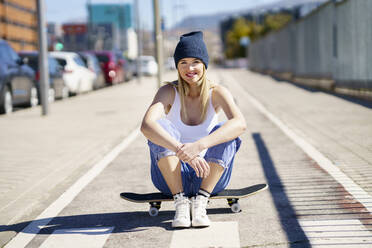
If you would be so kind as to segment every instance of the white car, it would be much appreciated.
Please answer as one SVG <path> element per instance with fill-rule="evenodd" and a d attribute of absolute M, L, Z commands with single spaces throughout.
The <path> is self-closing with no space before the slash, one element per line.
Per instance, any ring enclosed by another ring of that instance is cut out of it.
<path fill-rule="evenodd" d="M 139 60 L 140 60 L 140 62 L 141 68 L 140 66 L 141 71 L 144 75 L 148 75 L 150 76 L 157 75 L 158 71 L 158 65 L 154 57 L 152 56 L 141 56 Z"/>
<path fill-rule="evenodd" d="M 173 57 L 169 57 L 166 59 L 165 66 L 168 70 L 176 70 L 175 62 Z"/>
<path fill-rule="evenodd" d="M 84 63 L 78 54 L 71 52 L 50 52 L 50 55 L 56 59 L 63 68 L 64 66 L 64 71 L 63 78 L 66 83 L 69 89 L 70 94 L 78 94 L 84 92 L 92 91 L 93 89 L 94 81 L 96 77 L 95 73 L 86 68 Z"/>

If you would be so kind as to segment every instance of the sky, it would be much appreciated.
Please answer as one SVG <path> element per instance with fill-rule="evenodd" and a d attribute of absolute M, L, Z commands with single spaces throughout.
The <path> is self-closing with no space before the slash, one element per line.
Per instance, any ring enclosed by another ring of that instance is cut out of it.
<path fill-rule="evenodd" d="M 185 17 L 193 15 L 212 14 L 223 12 L 232 12 L 247 9 L 254 6 L 274 2 L 279 0 L 159 0 L 161 13 L 165 20 L 166 26 L 168 28 L 172 26 L 177 22 L 181 21 Z M 46 10 L 46 17 L 48 22 L 53 22 L 61 24 L 70 21 L 83 20 L 87 20 L 87 10 L 86 5 L 89 0 L 45 0 Z M 153 0 L 138 0 L 140 8 L 140 16 L 141 24 L 145 29 L 153 29 Z M 118 4 L 129 3 L 133 4 L 133 0 L 90 0 L 91 3 L 113 3 Z"/>

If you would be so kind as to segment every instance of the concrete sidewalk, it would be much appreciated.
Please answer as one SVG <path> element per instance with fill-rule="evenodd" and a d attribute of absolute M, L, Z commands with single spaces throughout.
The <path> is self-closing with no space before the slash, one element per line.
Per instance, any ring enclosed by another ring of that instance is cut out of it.
<path fill-rule="evenodd" d="M 323 170 L 246 98 L 247 92 L 256 98 L 271 112 L 308 141 L 334 162 L 342 161 L 339 166 L 358 183 L 365 182 L 364 190 L 371 190 L 371 183 L 367 178 L 371 173 L 370 152 L 371 120 L 370 109 L 321 92 L 314 92 L 296 87 L 288 83 L 279 83 L 269 77 L 243 70 L 228 70 L 212 68 L 209 72 L 209 78 L 226 86 L 233 94 L 247 121 L 248 129 L 242 136 L 244 142 L 237 156 L 232 180 L 229 187 L 236 188 L 250 184 L 266 182 L 270 185 L 270 190 L 241 202 L 244 212 L 234 215 L 227 214 L 225 201 L 212 201 L 211 217 L 214 222 L 235 222 L 239 224 L 240 242 L 243 247 L 303 247 L 309 235 L 306 230 L 307 225 L 326 220 L 333 220 L 336 226 L 343 226 L 345 218 L 363 222 L 370 214 L 362 210 L 332 177 Z M 156 90 L 156 78 L 145 78 L 140 86 L 133 81 L 52 104 L 50 117 L 40 117 L 40 108 L 19 111 L 10 116 L 0 116 L 0 125 L 4 131 L 0 134 L 0 226 L 18 222 L 16 231 L 0 232 L 0 241 L 9 240 L 12 235 L 22 230 L 21 224 L 33 219 L 65 191 L 74 182 L 138 126 L 144 113 Z M 140 136 L 112 163 L 67 207 L 60 214 L 60 218 L 55 220 L 58 228 L 84 227 L 89 228 L 96 225 L 114 226 L 120 235 L 110 235 L 107 247 L 120 247 L 124 243 L 129 246 L 168 247 L 174 231 L 169 229 L 173 206 L 165 204 L 160 220 L 147 218 L 147 206 L 135 205 L 118 199 L 118 192 L 134 190 L 148 192 L 155 188 L 149 179 L 148 154 L 138 153 L 147 149 L 145 139 Z M 46 237 L 40 234 L 29 247 L 37 247 Z M 176 74 L 173 72 L 164 76 L 164 81 L 175 79 Z M 315 241 L 333 242 L 335 240 L 317 236 Z M 332 229 L 323 228 L 322 232 L 333 236 Z M 357 236 L 351 241 L 368 242 Z M 95 219 L 92 225 L 88 218 Z M 341 237 L 335 241 L 344 242 Z M 363 223 L 357 222 L 363 228 Z"/>
<path fill-rule="evenodd" d="M 42 118 L 40 107 L 17 111 L 8 116 L 0 117 L 0 178 L 0 223 L 6 225 L 35 217 L 58 196 L 93 164 L 98 161 L 134 129 L 138 127 L 142 117 L 156 90 L 156 78 L 151 78 L 143 78 L 141 85 L 135 80 L 128 83 L 117 85 L 54 103 L 50 107 L 50 114 Z"/>

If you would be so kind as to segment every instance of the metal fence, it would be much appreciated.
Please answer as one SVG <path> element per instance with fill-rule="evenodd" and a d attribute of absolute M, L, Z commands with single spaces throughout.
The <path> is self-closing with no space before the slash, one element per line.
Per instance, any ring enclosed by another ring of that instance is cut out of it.
<path fill-rule="evenodd" d="M 270 71 L 276 73 L 288 73 L 295 77 L 300 77 L 318 79 L 329 79 L 334 80 L 335 86 L 357 89 L 372 89 L 372 0 L 346 0 L 339 2 L 328 2 L 301 20 L 291 23 L 280 30 L 269 34 L 261 39 L 252 43 L 249 48 L 249 54 L 250 68 L 261 71 Z"/>

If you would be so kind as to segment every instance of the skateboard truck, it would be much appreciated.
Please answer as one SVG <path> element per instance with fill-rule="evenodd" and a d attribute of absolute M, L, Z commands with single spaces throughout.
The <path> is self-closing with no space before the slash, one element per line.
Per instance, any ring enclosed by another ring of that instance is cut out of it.
<path fill-rule="evenodd" d="M 160 207 L 161 207 L 161 202 L 150 202 L 150 204 L 149 215 L 153 217 L 158 215 Z"/>
<path fill-rule="evenodd" d="M 237 213 L 241 212 L 241 208 L 239 203 L 238 200 L 240 199 L 236 198 L 231 198 L 233 199 L 227 199 L 228 204 L 230 207 L 232 212 Z"/>

